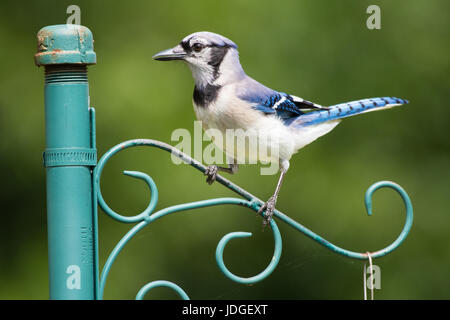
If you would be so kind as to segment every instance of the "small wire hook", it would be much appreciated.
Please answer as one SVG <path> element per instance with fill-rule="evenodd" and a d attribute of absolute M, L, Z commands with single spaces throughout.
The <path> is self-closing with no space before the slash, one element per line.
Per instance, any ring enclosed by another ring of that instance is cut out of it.
<path fill-rule="evenodd" d="M 371 278 L 370 278 L 372 282 L 370 287 L 371 291 L 371 300 L 374 300 L 374 292 L 373 277 L 372 279 L 373 273 L 373 269 L 372 258 L 370 252 L 367 252 L 367 256 L 369 261 L 369 271 L 370 269 Z M 366 262 L 364 265 L 363 279 L 364 285 L 364 300 L 367 300 L 367 290 L 366 273 L 367 275 Z"/>

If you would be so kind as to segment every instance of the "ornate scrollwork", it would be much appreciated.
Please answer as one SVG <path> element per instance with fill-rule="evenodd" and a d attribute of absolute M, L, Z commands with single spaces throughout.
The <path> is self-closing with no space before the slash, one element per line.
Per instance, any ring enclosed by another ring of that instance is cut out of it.
<path fill-rule="evenodd" d="M 263 203 L 260 199 L 221 176 L 217 175 L 216 181 L 230 189 L 243 198 L 218 198 L 174 205 L 160 210 L 153 213 L 158 201 L 158 190 L 152 178 L 145 173 L 134 171 L 123 171 L 126 175 L 143 180 L 149 187 L 151 195 L 147 208 L 139 214 L 134 216 L 124 216 L 112 210 L 105 202 L 101 192 L 100 183 L 102 171 L 108 160 L 122 150 L 137 146 L 146 146 L 159 148 L 173 154 L 200 171 L 204 173 L 206 169 L 204 165 L 168 144 L 159 141 L 147 139 L 136 139 L 123 142 L 110 149 L 99 161 L 94 170 L 94 197 L 104 212 L 117 221 L 135 224 L 121 239 L 110 254 L 104 266 L 98 285 L 98 299 L 102 298 L 107 277 L 113 263 L 128 241 L 141 230 L 157 219 L 169 214 L 191 209 L 227 204 L 246 206 L 256 212 Z M 236 282 L 248 284 L 258 282 L 269 276 L 276 267 L 281 256 L 282 248 L 281 234 L 274 219 L 281 220 L 327 248 L 339 254 L 356 259 L 368 259 L 367 253 L 358 253 L 341 248 L 331 243 L 276 209 L 273 218 L 269 223 L 274 236 L 275 246 L 273 257 L 267 268 L 257 275 L 247 278 L 239 277 L 228 270 L 223 259 L 223 252 L 227 243 L 232 239 L 252 236 L 247 232 L 230 232 L 219 241 L 216 251 L 216 260 L 220 269 L 227 277 Z M 413 216 L 412 204 L 406 192 L 398 184 L 388 181 L 381 181 L 372 185 L 366 192 L 365 201 L 367 213 L 371 216 L 372 210 L 372 196 L 375 191 L 384 187 L 392 188 L 402 197 L 406 210 L 406 220 L 403 230 L 395 241 L 383 249 L 369 253 L 372 258 L 383 256 L 393 251 L 403 242 L 412 226 Z M 189 299 L 188 295 L 177 285 L 171 282 L 163 280 L 157 280 L 149 283 L 140 289 L 135 299 L 141 299 L 153 288 L 163 286 L 168 287 L 176 291 L 182 299 Z"/>

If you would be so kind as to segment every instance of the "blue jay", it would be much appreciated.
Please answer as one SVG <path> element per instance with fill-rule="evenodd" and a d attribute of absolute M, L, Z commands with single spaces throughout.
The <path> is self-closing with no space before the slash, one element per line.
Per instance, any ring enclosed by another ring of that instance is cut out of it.
<path fill-rule="evenodd" d="M 202 123 L 204 129 L 217 129 L 225 135 L 227 129 L 236 129 L 251 130 L 259 140 L 270 138 L 276 142 L 277 152 L 270 153 L 269 158 L 275 154 L 277 159 L 268 159 L 279 163 L 280 175 L 274 192 L 267 202 L 261 206 L 258 213 L 264 213 L 264 223 L 268 223 L 272 217 L 283 180 L 288 169 L 290 157 L 300 149 L 332 130 L 343 118 L 367 112 L 381 110 L 408 103 L 407 100 L 389 97 L 364 99 L 325 107 L 296 96 L 272 90 L 246 75 L 240 63 L 236 44 L 228 38 L 209 32 L 198 32 L 186 36 L 176 47 L 159 52 L 152 58 L 160 61 L 183 60 L 191 70 L 195 83 L 193 98 L 194 111 L 197 117 Z M 209 184 L 213 183 L 218 171 L 236 173 L 238 169 L 237 155 L 244 153 L 248 156 L 248 150 L 226 150 L 226 146 L 218 145 L 229 157 L 229 167 L 208 166 L 205 172 Z M 266 147 L 275 148 L 275 144 L 267 143 Z"/>

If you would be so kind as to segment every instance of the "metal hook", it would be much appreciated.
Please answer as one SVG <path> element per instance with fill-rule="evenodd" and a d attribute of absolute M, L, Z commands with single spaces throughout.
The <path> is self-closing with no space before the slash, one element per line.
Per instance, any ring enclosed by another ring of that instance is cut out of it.
<path fill-rule="evenodd" d="M 366 264 L 364 264 L 363 280 L 364 290 L 364 300 L 367 300 L 367 291 L 366 272 L 367 274 Z M 369 268 L 372 276 L 373 272 L 373 267 L 371 254 L 372 253 L 368 252 L 366 253 L 369 261 Z M 371 289 L 371 300 L 374 300 L 374 287 L 372 282 L 370 289 Z M 372 280 L 372 277 L 371 278 Z"/>
<path fill-rule="evenodd" d="M 388 246 L 380 250 L 372 252 L 372 257 L 377 258 L 385 255 L 396 249 L 404 240 L 407 236 L 412 226 L 413 218 L 413 208 L 409 196 L 403 188 L 394 182 L 386 181 L 380 181 L 369 187 L 365 195 L 365 202 L 368 215 L 372 215 L 372 197 L 374 192 L 379 189 L 385 187 L 392 188 L 401 196 L 405 205 L 406 213 L 405 225 L 397 239 Z M 366 253 L 360 253 L 347 250 L 333 244 L 284 214 L 277 210 L 276 209 L 273 215 L 306 235 L 318 243 L 335 252 L 344 256 L 356 259 L 366 259 L 368 258 Z"/>
<path fill-rule="evenodd" d="M 138 171 L 123 171 L 123 174 L 142 180 L 146 183 L 150 190 L 151 195 L 149 203 L 146 209 L 138 215 L 132 216 L 123 216 L 111 209 L 105 201 L 102 194 L 100 184 L 102 171 L 108 160 L 114 155 L 120 151 L 129 147 L 121 144 L 109 150 L 101 159 L 94 170 L 94 177 L 96 184 L 96 190 L 99 204 L 103 211 L 116 220 L 126 223 L 135 223 L 150 215 L 156 207 L 158 200 L 158 190 L 156 185 L 152 178 L 146 174 Z"/>
<path fill-rule="evenodd" d="M 163 280 L 158 280 L 156 281 L 150 282 L 140 289 L 136 297 L 136 300 L 143 300 L 144 296 L 152 289 L 156 287 L 168 287 L 172 289 L 184 300 L 190 300 L 190 299 L 184 290 L 180 287 L 172 282 L 167 281 Z"/>
<path fill-rule="evenodd" d="M 103 269 L 100 285 L 99 297 L 102 297 L 107 276 L 113 262 L 126 243 L 141 229 L 155 220 L 171 213 L 197 208 L 223 204 L 234 204 L 247 206 L 256 212 L 263 201 L 218 174 L 216 180 L 245 199 L 227 198 L 220 198 L 181 204 L 166 208 L 152 214 L 157 202 L 158 194 L 155 182 L 147 175 L 141 172 L 133 171 L 125 171 L 124 174 L 143 180 L 149 186 L 151 193 L 151 199 L 147 208 L 141 213 L 132 217 L 125 217 L 115 212 L 105 203 L 100 190 L 100 179 L 103 168 L 107 161 L 116 153 L 127 148 L 137 146 L 147 146 L 156 147 L 171 153 L 197 169 L 204 173 L 206 169 L 204 165 L 168 144 L 159 141 L 147 139 L 136 139 L 123 142 L 110 149 L 100 160 L 94 171 L 94 190 L 96 190 L 98 202 L 104 211 L 116 220 L 124 222 L 138 222 L 119 242 L 111 253 Z M 279 219 L 301 232 L 320 244 L 333 251 L 344 256 L 357 259 L 369 259 L 381 257 L 393 251 L 403 242 L 412 227 L 413 217 L 413 210 L 411 202 L 405 190 L 396 183 L 388 181 L 380 181 L 369 187 L 365 195 L 365 204 L 368 215 L 372 215 L 372 196 L 375 191 L 384 187 L 392 188 L 402 197 L 406 210 L 406 220 L 402 231 L 395 241 L 383 249 L 370 253 L 360 253 L 347 250 L 334 245 L 278 210 L 274 210 L 274 217 Z M 247 278 L 236 276 L 227 269 L 223 260 L 223 251 L 228 241 L 234 238 L 249 237 L 252 233 L 240 232 L 235 232 L 225 235 L 220 241 L 216 250 L 216 259 L 221 271 L 232 280 L 241 283 L 254 283 L 267 277 L 275 268 L 280 258 L 282 246 L 281 235 L 274 219 L 271 219 L 271 228 L 274 235 L 275 245 L 274 255 L 271 262 L 264 271 L 255 276 Z M 159 283 L 154 282 L 143 288 L 149 290 Z M 144 291 L 137 297 L 141 297 L 148 291 Z"/>
<path fill-rule="evenodd" d="M 180 204 L 162 209 L 150 215 L 141 218 L 141 221 L 131 228 L 119 241 L 110 254 L 103 268 L 99 283 L 98 299 L 102 299 L 107 278 L 110 270 L 114 262 L 118 255 L 129 241 L 141 230 L 154 221 L 172 213 L 184 211 L 192 209 L 201 208 L 225 204 L 239 205 L 254 209 L 254 203 L 248 201 L 243 199 L 233 198 L 219 198 L 213 199 Z M 279 259 L 279 254 L 281 254 L 281 235 L 279 241 L 275 240 L 279 243 L 279 248 L 274 256 L 276 261 L 270 264 L 268 268 L 267 267 L 263 274 L 259 274 L 259 280 L 261 280 L 270 274 L 274 270 Z M 272 227 L 275 235 L 279 232 L 274 221 Z"/>
<path fill-rule="evenodd" d="M 245 284 L 252 284 L 262 280 L 268 276 L 273 272 L 277 265 L 280 259 L 282 250 L 282 241 L 280 232 L 276 224 L 273 219 L 269 222 L 274 236 L 275 246 L 273 257 L 269 265 L 262 272 L 255 276 L 246 278 L 237 276 L 230 272 L 225 265 L 223 259 L 223 252 L 226 245 L 231 239 L 235 238 L 250 237 L 252 234 L 248 232 L 233 232 L 226 235 L 220 240 L 216 249 L 216 260 L 220 270 L 229 278 L 234 281 Z"/>

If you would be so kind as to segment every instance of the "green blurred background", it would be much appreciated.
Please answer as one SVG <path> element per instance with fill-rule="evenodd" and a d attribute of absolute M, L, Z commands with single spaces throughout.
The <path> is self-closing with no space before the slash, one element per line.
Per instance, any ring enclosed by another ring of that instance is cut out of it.
<path fill-rule="evenodd" d="M 67 22 L 67 5 L 76 4 L 81 7 L 81 24 L 90 28 L 94 35 L 98 64 L 89 68 L 91 102 L 97 112 L 97 145 L 100 155 L 119 142 L 133 138 L 150 138 L 168 142 L 175 128 L 193 129 L 194 114 L 191 103 L 193 84 L 190 72 L 182 63 L 159 63 L 151 59 L 152 54 L 177 44 L 186 34 L 206 30 L 226 35 L 238 44 L 242 63 L 247 73 L 267 86 L 327 105 L 375 96 L 397 96 L 411 101 L 407 106 L 347 119 L 331 133 L 303 149 L 293 159 L 278 202 L 279 209 L 335 244 L 354 251 L 374 251 L 392 243 L 403 227 L 405 213 L 400 197 L 391 190 L 380 190 L 374 196 L 374 214 L 369 218 L 365 213 L 363 199 L 365 190 L 374 182 L 387 179 L 397 182 L 407 190 L 414 204 L 415 221 L 407 240 L 392 254 L 374 261 L 382 269 L 381 289 L 375 292 L 376 299 L 446 299 L 450 297 L 449 202 L 450 186 L 449 95 L 449 1 L 434 1 L 288 1 L 1 1 L 0 6 L 1 69 L 0 86 L 0 166 L 2 170 L 0 253 L 0 299 L 47 299 L 48 293 L 45 183 L 42 155 L 44 148 L 43 70 L 34 65 L 33 56 L 36 51 L 36 33 L 43 26 Z M 230 242 L 225 252 L 225 261 L 234 274 L 252 276 L 263 270 L 272 258 L 273 242 L 271 231 L 261 232 L 261 220 L 251 211 L 230 205 L 178 213 L 159 220 L 133 238 L 115 262 L 105 289 L 105 299 L 132 299 L 145 283 L 163 278 L 177 283 L 194 299 L 363 299 L 362 261 L 348 259 L 331 252 L 283 223 L 278 224 L 283 237 L 283 252 L 279 265 L 268 279 L 251 286 L 234 283 L 219 271 L 214 259 L 215 247 L 222 236 L 231 231 L 251 231 L 254 237 Z M 189 201 L 235 195 L 219 184 L 207 186 L 204 176 L 189 166 L 172 164 L 169 153 L 149 148 L 133 148 L 113 158 L 105 169 L 102 182 L 104 196 L 112 208 L 127 215 L 136 214 L 146 207 L 149 195 L 144 183 L 121 175 L 122 169 L 138 170 L 151 174 L 160 191 L 158 208 Z M 270 197 L 276 182 L 276 176 L 260 176 L 258 167 L 246 165 L 231 180 L 264 199 Z M 102 266 L 117 241 L 131 228 L 100 213 L 100 262 Z M 381 6 L 381 30 L 368 30 L 366 9 L 371 3 Z M 175 293 L 166 288 L 157 288 L 145 297 L 155 299 L 178 298 Z"/>

